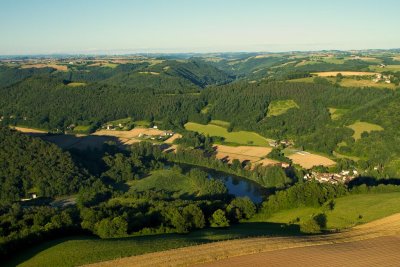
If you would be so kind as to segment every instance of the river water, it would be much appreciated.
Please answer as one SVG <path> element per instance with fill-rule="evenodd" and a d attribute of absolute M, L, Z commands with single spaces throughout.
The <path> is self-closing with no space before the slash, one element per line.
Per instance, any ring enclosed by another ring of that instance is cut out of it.
<path fill-rule="evenodd" d="M 207 168 L 188 164 L 178 164 L 183 170 L 187 171 L 192 168 L 200 169 L 208 173 L 210 178 L 217 179 L 223 181 L 226 187 L 227 187 L 228 193 L 238 197 L 243 197 L 248 196 L 253 202 L 257 204 L 261 203 L 268 193 L 267 189 L 263 187 L 257 183 L 251 180 L 241 177 Z"/>

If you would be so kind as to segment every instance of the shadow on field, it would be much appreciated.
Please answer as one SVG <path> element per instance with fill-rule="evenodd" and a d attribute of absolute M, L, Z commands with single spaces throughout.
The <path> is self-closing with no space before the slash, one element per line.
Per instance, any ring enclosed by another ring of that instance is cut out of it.
<path fill-rule="evenodd" d="M 92 255 L 96 255 L 107 247 L 110 253 L 106 258 L 110 260 L 117 257 L 122 252 L 115 250 L 123 249 L 121 243 L 129 244 L 131 250 L 123 252 L 124 257 L 171 249 L 179 247 L 204 244 L 212 242 L 252 237 L 285 236 L 291 236 L 293 237 L 302 235 L 297 225 L 288 225 L 276 223 L 252 222 L 245 222 L 226 228 L 218 229 L 214 228 L 210 228 L 194 231 L 188 234 L 164 234 L 132 237 L 108 239 L 100 239 L 92 236 L 86 235 L 66 237 L 43 242 L 37 245 L 32 244 L 26 249 L 16 251 L 12 256 L 11 260 L 4 262 L 4 266 L 15 266 L 24 262 L 47 250 L 52 249 L 48 256 L 54 256 L 58 254 L 57 251 L 63 251 L 69 255 L 73 255 L 78 258 L 88 254 Z M 64 243 L 76 241 L 90 242 L 91 251 L 84 251 L 82 255 L 78 253 L 68 253 L 72 246 L 65 246 Z M 94 262 L 104 259 L 94 257 L 90 260 Z M 170 244 L 179 244 L 172 248 Z M 71 262 L 76 262 L 76 260 L 71 258 Z"/>

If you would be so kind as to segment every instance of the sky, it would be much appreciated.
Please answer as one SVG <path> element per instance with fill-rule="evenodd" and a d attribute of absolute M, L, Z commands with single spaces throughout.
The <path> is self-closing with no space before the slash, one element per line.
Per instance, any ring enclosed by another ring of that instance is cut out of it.
<path fill-rule="evenodd" d="M 247 52 L 261 51 L 265 52 L 319 50 L 336 49 L 340 50 L 361 49 L 377 49 L 400 48 L 400 0 L 394 0 L 0 0 L 0 55 L 16 55 L 69 53 L 96 54 L 160 53 L 209 52 Z"/>

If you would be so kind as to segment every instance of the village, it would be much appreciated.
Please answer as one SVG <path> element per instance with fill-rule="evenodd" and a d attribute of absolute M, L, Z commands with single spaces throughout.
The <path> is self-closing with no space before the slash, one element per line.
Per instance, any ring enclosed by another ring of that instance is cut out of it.
<path fill-rule="evenodd" d="M 338 184 L 343 183 L 341 184 L 346 184 L 358 176 L 358 171 L 354 170 L 343 170 L 339 173 L 321 173 L 313 171 L 309 173 L 304 176 L 304 180 L 308 181 L 315 180 L 321 183 L 325 183 Z"/>

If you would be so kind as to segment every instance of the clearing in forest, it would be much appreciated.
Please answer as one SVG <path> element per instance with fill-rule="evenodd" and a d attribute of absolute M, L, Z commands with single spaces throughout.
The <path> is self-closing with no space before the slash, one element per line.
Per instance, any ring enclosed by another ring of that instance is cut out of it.
<path fill-rule="evenodd" d="M 205 135 L 213 136 L 217 137 L 217 136 L 225 138 L 225 142 L 245 145 L 269 146 L 268 139 L 263 137 L 255 132 L 244 131 L 232 132 L 228 132 L 226 128 L 219 126 L 210 124 L 206 125 L 201 124 L 197 123 L 189 122 L 185 124 L 185 129 L 191 131 L 195 131 L 201 133 Z"/>
<path fill-rule="evenodd" d="M 328 108 L 330 115 L 332 120 L 337 120 L 342 117 L 342 116 L 348 112 L 348 109 L 332 108 Z"/>
<path fill-rule="evenodd" d="M 353 129 L 352 130 L 354 131 L 353 138 L 356 140 L 361 139 L 361 136 L 363 132 L 365 132 L 369 133 L 373 131 L 382 131 L 385 129 L 379 125 L 365 122 L 362 122 L 358 121 L 346 127 Z"/>
<path fill-rule="evenodd" d="M 273 101 L 269 104 L 267 113 L 267 117 L 277 116 L 281 115 L 285 113 L 290 109 L 295 108 L 299 108 L 299 107 L 295 101 L 290 99 L 291 100 L 279 100 Z"/>

